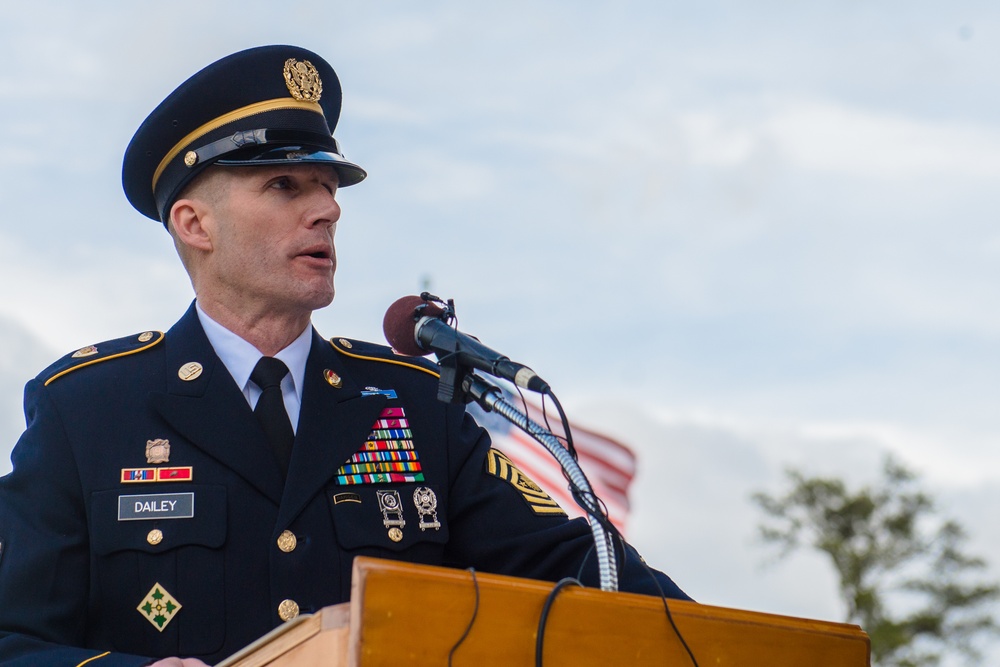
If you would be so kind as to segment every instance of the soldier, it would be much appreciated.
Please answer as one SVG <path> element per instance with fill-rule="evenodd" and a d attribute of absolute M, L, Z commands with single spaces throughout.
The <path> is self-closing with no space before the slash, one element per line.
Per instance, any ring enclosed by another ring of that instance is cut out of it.
<path fill-rule="evenodd" d="M 436 401 L 436 366 L 377 345 L 340 338 L 324 339 L 311 327 L 311 314 L 334 299 L 335 232 L 341 213 L 336 190 L 361 182 L 365 170 L 345 159 L 332 136 L 341 109 L 341 86 L 332 68 L 315 53 L 291 46 L 266 46 L 231 55 L 196 73 L 163 101 L 138 129 L 124 156 L 123 181 L 126 197 L 139 212 L 166 225 L 197 296 L 187 313 L 166 333 L 150 331 L 84 348 L 59 360 L 28 383 L 24 397 L 28 426 L 13 452 L 13 472 L 0 481 L 0 664 L 203 665 L 226 657 L 282 622 L 349 598 L 352 559 L 362 554 L 551 580 L 579 575 L 592 584 L 596 577 L 589 527 L 583 520 L 570 521 L 546 497 L 530 493 L 462 407 Z M 623 549 L 620 578 L 622 590 L 687 598 L 667 576 L 647 569 L 630 546 Z"/>

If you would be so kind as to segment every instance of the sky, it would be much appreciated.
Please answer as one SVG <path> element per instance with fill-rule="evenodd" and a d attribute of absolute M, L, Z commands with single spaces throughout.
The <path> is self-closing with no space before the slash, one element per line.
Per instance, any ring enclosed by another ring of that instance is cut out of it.
<path fill-rule="evenodd" d="M 1000 496 L 1000 228 L 1000 85 L 1000 9 L 988 2 L 593 2 L 260 2 L 74 2 L 5 3 L 0 30 L 0 309 L 0 435 L 12 443 L 20 429 L 20 387 L 50 361 L 84 345 L 148 329 L 168 329 L 193 296 L 164 229 L 131 210 L 120 190 L 120 158 L 134 130 L 158 101 L 201 66 L 239 49 L 267 43 L 294 43 L 319 52 L 335 66 L 345 90 L 337 136 L 347 155 L 369 171 L 368 181 L 341 191 L 336 301 L 313 320 L 322 333 L 381 341 L 380 319 L 390 303 L 425 286 L 456 301 L 460 327 L 545 376 L 576 419 L 628 442 L 641 456 L 631 537 L 642 552 L 702 602 L 836 620 L 841 613 L 825 563 L 807 554 L 764 568 L 768 552 L 754 541 L 753 490 L 779 491 L 786 465 L 865 482 L 888 452 L 919 473 L 946 512 L 964 523 L 979 554 L 1000 553 L 1000 535 L 990 511 Z"/>

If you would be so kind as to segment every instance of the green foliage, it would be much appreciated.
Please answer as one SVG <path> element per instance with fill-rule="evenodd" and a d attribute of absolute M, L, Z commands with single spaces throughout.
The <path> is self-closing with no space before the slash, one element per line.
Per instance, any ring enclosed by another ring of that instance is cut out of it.
<path fill-rule="evenodd" d="M 885 461 L 882 478 L 877 485 L 851 490 L 838 478 L 807 477 L 795 469 L 786 472 L 791 488 L 782 496 L 755 493 L 752 500 L 767 514 L 767 520 L 758 527 L 764 541 L 780 547 L 779 558 L 801 547 L 809 547 L 829 556 L 838 577 L 839 593 L 847 608 L 846 622 L 857 623 L 870 635 L 873 664 L 883 667 L 914 667 L 939 664 L 944 651 L 963 654 L 970 662 L 980 658 L 975 639 L 999 631 L 987 607 L 1000 596 L 1000 585 L 977 578 L 986 565 L 982 559 L 966 555 L 962 550 L 966 536 L 959 523 L 939 518 L 931 498 L 919 489 L 914 474 L 890 458 Z"/>

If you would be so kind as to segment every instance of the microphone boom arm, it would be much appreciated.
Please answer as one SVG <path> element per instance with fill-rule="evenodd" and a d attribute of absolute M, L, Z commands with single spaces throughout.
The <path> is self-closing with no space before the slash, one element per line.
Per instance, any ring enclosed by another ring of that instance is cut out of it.
<path fill-rule="evenodd" d="M 533 421 L 515 407 L 503 399 L 501 389 L 469 371 L 464 377 L 462 383 L 462 394 L 474 400 L 487 412 L 494 412 L 516 426 L 539 443 L 555 458 L 570 481 L 575 498 L 587 514 L 594 541 L 598 564 L 601 591 L 618 591 L 617 565 L 612 536 L 595 517 L 601 515 L 597 499 L 585 475 L 572 455 L 549 430 Z M 581 500 L 587 499 L 590 508 Z"/>

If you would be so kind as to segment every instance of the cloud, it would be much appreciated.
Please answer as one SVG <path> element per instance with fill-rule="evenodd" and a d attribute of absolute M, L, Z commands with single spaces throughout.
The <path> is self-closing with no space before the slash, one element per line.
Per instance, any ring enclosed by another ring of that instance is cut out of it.
<path fill-rule="evenodd" d="M 845 172 L 854 176 L 893 181 L 935 177 L 994 179 L 1000 168 L 1000 131 L 994 126 L 985 126 L 967 122 L 922 120 L 900 114 L 887 114 L 829 103 L 794 102 L 784 106 L 765 122 L 763 129 L 776 140 L 782 151 L 795 165 L 803 168 Z"/>
<path fill-rule="evenodd" d="M 18 323 L 0 315 L 0 476 L 10 471 L 9 452 L 25 427 L 22 405 L 22 389 L 27 381 L 60 356 Z"/>

